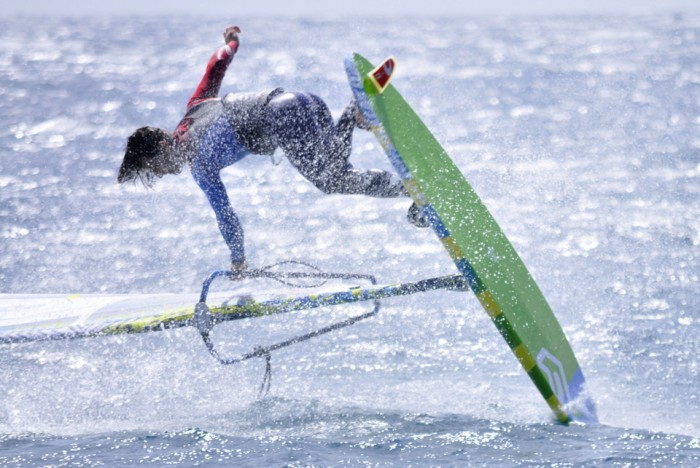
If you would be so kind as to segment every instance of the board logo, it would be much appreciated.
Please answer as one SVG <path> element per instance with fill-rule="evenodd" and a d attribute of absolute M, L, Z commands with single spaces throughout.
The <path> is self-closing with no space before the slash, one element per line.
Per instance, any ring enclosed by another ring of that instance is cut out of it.
<path fill-rule="evenodd" d="M 543 372 L 555 395 L 563 405 L 571 400 L 571 396 L 569 392 L 563 365 L 553 354 L 543 347 L 537 355 L 537 363 L 539 368 Z"/>
<path fill-rule="evenodd" d="M 395 68 L 395 61 L 393 57 L 389 57 L 381 64 L 369 73 L 368 77 L 378 92 L 382 93 L 389 84 Z"/>

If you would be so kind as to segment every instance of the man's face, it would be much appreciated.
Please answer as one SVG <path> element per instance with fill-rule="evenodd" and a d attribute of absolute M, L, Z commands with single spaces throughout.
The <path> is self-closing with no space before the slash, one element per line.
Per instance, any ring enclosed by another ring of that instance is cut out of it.
<path fill-rule="evenodd" d="M 180 174 L 182 167 L 182 162 L 176 156 L 170 147 L 167 141 L 160 142 L 161 150 L 158 154 L 147 162 L 147 166 L 155 176 L 159 177 L 170 174 Z"/>

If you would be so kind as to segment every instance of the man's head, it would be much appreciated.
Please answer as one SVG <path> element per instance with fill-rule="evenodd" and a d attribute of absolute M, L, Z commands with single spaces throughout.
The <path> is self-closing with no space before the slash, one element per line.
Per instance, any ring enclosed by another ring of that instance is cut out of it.
<path fill-rule="evenodd" d="M 152 187 L 155 179 L 167 174 L 176 174 L 180 172 L 181 166 L 170 150 L 172 146 L 172 136 L 163 130 L 151 127 L 142 127 L 135 131 L 129 138 L 127 142 L 124 158 L 119 171 L 118 178 L 119 183 L 140 181 L 146 187 Z"/>

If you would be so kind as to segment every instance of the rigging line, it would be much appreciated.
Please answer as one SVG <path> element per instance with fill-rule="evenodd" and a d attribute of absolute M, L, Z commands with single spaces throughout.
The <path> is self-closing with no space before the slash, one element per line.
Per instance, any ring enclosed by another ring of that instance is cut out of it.
<path fill-rule="evenodd" d="M 271 362 L 271 352 L 279 349 L 293 345 L 354 324 L 360 321 L 374 316 L 378 314 L 380 306 L 379 300 L 375 300 L 374 307 L 372 311 L 337 322 L 317 330 L 265 347 L 259 346 L 252 351 L 237 358 L 222 358 L 214 348 L 208 333 L 202 335 L 210 354 L 218 360 L 220 364 L 227 365 L 240 363 L 246 360 L 257 357 L 266 359 L 265 373 L 258 394 L 258 398 L 263 398 L 269 393 L 271 386 L 272 371 Z"/>
<path fill-rule="evenodd" d="M 245 279 L 266 278 L 272 279 L 288 286 L 302 288 L 309 288 L 322 286 L 330 279 L 352 279 L 367 280 L 373 285 L 377 284 L 376 278 L 372 275 L 364 274 L 328 273 L 310 264 L 297 261 L 288 260 L 284 261 L 258 269 L 252 269 L 247 271 L 242 274 L 234 272 L 230 270 L 218 270 L 209 275 L 204 281 L 199 301 L 201 303 L 206 302 L 206 298 L 210 287 L 215 278 L 225 276 L 234 281 Z M 312 272 L 277 272 L 269 271 L 273 268 L 288 264 L 303 265 L 315 271 Z M 295 279 L 312 278 L 323 280 L 314 284 L 305 284 L 298 282 L 288 281 L 289 278 Z"/>
<path fill-rule="evenodd" d="M 215 348 L 210 333 L 214 326 L 214 322 L 205 301 L 210 284 L 216 277 L 225 275 L 233 278 L 231 272 L 223 271 L 213 272 L 204 283 L 199 303 L 195 307 L 194 323 L 211 355 L 224 365 L 239 363 L 254 357 L 264 357 L 266 361 L 265 373 L 258 394 L 258 399 L 265 396 L 270 392 L 272 375 L 271 358 L 271 352 L 354 324 L 360 321 L 378 314 L 380 307 L 380 299 L 374 299 L 374 308 L 369 312 L 340 321 L 314 331 L 265 347 L 257 347 L 252 351 L 236 358 L 223 358 Z M 311 264 L 292 260 L 284 261 L 255 270 L 246 273 L 245 277 L 267 277 L 289 285 L 300 287 L 314 287 L 312 286 L 300 286 L 291 282 L 285 282 L 283 278 L 318 278 L 323 279 L 322 285 L 329 279 L 365 279 L 376 285 L 376 279 L 370 275 L 358 274 L 326 273 Z M 303 265 L 315 271 L 312 272 L 272 272 L 271 269 L 287 264 Z"/>
<path fill-rule="evenodd" d="M 235 358 L 222 358 L 214 348 L 213 343 L 211 348 L 207 347 L 211 353 L 221 364 L 225 365 L 236 364 L 255 357 L 264 357 L 273 351 L 299 343 L 303 342 L 308 340 L 339 329 L 347 327 L 365 319 L 369 318 L 378 314 L 380 306 L 379 300 L 376 300 L 372 311 L 337 322 L 331 324 L 325 327 L 289 339 L 266 347 L 257 347 L 250 352 Z M 203 335 L 205 343 L 210 342 L 209 334 Z"/>
<path fill-rule="evenodd" d="M 322 286 L 330 279 L 362 279 L 369 280 L 372 284 L 376 284 L 376 280 L 372 275 L 362 274 L 334 273 L 329 273 L 324 271 L 312 264 L 305 262 L 293 260 L 286 260 L 256 269 L 250 270 L 244 274 L 244 278 L 268 278 L 279 282 L 287 286 L 303 288 L 309 288 Z M 287 265 L 302 266 L 311 269 L 311 272 L 289 271 L 271 271 L 275 268 L 281 267 Z M 289 281 L 289 279 L 318 279 L 323 281 L 304 284 L 300 282 Z"/>
<path fill-rule="evenodd" d="M 272 370 L 271 367 L 271 354 L 268 350 L 265 354 L 266 362 L 265 374 L 258 393 L 258 399 L 262 398 L 268 395 L 271 387 Z"/>

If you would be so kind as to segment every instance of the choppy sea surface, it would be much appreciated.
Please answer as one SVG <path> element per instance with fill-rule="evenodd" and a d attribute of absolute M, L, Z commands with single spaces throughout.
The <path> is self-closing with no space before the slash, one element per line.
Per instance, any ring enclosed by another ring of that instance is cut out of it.
<path fill-rule="evenodd" d="M 377 318 L 273 354 L 271 392 L 257 398 L 266 363 L 260 359 L 229 367 L 213 362 L 194 330 L 0 347 L 0 466 L 238 465 L 242 466 L 699 466 L 700 456 L 700 16 L 679 14 L 647 16 L 284 19 L 253 17 L 235 18 L 243 30 L 241 47 L 221 91 L 256 91 L 278 86 L 320 94 L 337 117 L 350 98 L 341 60 L 355 50 L 376 62 L 393 54 L 399 65 L 393 82 L 443 143 L 516 247 L 546 296 L 570 340 L 584 370 L 601 424 L 559 426 L 474 297 L 448 291 L 387 300 Z M 209 271 L 226 267 L 228 254 L 205 198 L 187 173 L 162 179 L 154 191 L 117 185 L 115 179 L 127 135 L 141 125 L 174 129 L 226 23 L 219 19 L 175 16 L 143 18 L 74 18 L 10 17 L 0 22 L 0 293 L 124 293 L 197 292 Z M 409 201 L 320 194 L 278 154 L 275 159 L 252 156 L 223 172 L 230 197 L 244 225 L 249 263 L 257 267 L 288 259 L 309 262 L 324 270 L 375 274 L 382 283 L 457 273 L 432 231 L 415 229 L 404 220 Z M 217 339 L 242 351 L 319 326 L 349 310 L 302 313 L 222 326 Z M 353 161 L 357 166 L 391 168 L 371 135 L 357 133 Z"/>

